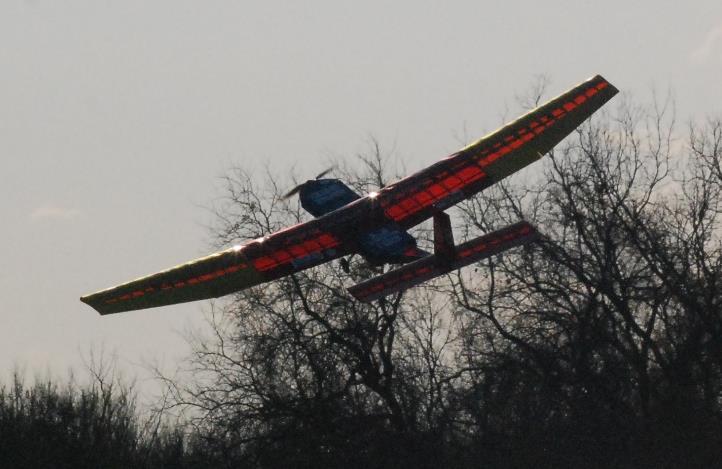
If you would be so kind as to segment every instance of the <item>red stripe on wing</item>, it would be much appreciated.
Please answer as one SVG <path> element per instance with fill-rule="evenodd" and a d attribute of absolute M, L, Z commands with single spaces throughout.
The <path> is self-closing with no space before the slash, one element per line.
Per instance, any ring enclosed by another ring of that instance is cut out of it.
<path fill-rule="evenodd" d="M 402 193 L 388 199 L 382 199 L 382 205 L 385 209 L 385 214 L 389 219 L 399 222 L 436 203 L 455 191 L 462 190 L 472 184 L 488 176 L 482 169 L 490 165 L 499 159 L 528 143 L 551 127 L 567 114 L 610 85 L 604 80 L 598 83 L 589 83 L 588 87 L 571 96 L 548 114 L 530 122 L 524 127 L 516 131 L 515 135 L 507 135 L 502 141 L 490 142 L 488 146 L 479 150 L 476 154 L 471 156 L 463 163 L 450 172 L 444 171 L 439 174 L 433 175 Z"/>
<path fill-rule="evenodd" d="M 328 233 L 318 233 L 314 238 L 295 243 L 289 246 L 277 249 L 261 256 L 252 261 L 255 268 L 259 271 L 267 271 L 319 252 L 334 248 L 340 245 L 341 241 L 334 236 Z"/>

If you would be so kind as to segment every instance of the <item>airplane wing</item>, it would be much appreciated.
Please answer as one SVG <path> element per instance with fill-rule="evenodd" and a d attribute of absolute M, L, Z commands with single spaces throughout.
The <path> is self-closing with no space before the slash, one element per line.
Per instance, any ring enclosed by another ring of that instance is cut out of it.
<path fill-rule="evenodd" d="M 347 254 L 350 248 L 340 237 L 327 229 L 322 229 L 323 225 L 315 219 L 275 233 L 241 246 L 237 246 L 181 265 L 104 290 L 81 297 L 81 301 L 96 309 L 101 315 L 174 304 L 222 296 L 305 269 Z"/>
<path fill-rule="evenodd" d="M 537 160 L 550 150 L 617 93 L 617 89 L 602 77 L 597 75 L 452 155 L 380 191 L 376 197 L 386 217 L 407 229 L 430 217 L 435 213 L 473 195 Z"/>
<path fill-rule="evenodd" d="M 323 263 L 357 250 L 354 235 L 365 220 L 369 221 L 369 202 L 383 215 L 374 224 L 393 222 L 405 229 L 415 225 L 437 212 L 474 194 L 540 158 L 615 94 L 617 90 L 601 76 L 596 76 L 447 158 L 371 196 L 367 196 L 322 217 L 275 233 L 267 237 L 105 290 L 85 296 L 80 299 L 103 314 L 148 308 L 221 296 Z"/>

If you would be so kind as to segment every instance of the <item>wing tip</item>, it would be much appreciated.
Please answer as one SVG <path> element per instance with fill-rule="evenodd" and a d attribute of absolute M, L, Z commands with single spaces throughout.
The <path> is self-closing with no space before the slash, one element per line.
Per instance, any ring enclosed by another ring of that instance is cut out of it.
<path fill-rule="evenodd" d="M 80 301 L 94 309 L 99 315 L 105 315 L 110 313 L 110 311 L 105 311 L 99 306 L 97 302 L 93 301 L 93 297 L 97 294 L 89 294 L 79 297 Z"/>
<path fill-rule="evenodd" d="M 91 301 L 90 297 L 93 295 L 84 295 L 79 298 L 79 300 L 83 303 L 92 307 Z"/>
<path fill-rule="evenodd" d="M 608 91 L 612 96 L 617 94 L 619 91 L 619 89 L 615 87 L 612 83 L 603 76 L 600 74 L 596 74 L 596 75 L 589 79 L 588 81 L 590 82 L 594 82 L 605 83 L 608 90 Z"/>

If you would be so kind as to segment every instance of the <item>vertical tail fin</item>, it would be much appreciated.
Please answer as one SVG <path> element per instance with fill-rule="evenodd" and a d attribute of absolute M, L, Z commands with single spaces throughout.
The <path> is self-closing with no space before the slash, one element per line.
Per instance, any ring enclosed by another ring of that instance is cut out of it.
<path fill-rule="evenodd" d="M 433 215 L 434 231 L 434 254 L 440 262 L 452 262 L 455 257 L 455 249 L 452 229 L 449 215 L 442 211 Z"/>

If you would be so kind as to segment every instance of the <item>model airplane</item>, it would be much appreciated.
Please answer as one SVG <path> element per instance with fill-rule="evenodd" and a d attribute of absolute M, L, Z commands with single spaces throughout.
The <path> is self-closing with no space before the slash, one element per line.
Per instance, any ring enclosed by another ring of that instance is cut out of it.
<path fill-rule="evenodd" d="M 349 288 L 349 292 L 360 301 L 371 301 L 411 287 L 430 279 L 537 238 L 538 234 L 534 227 L 524 221 L 459 245 L 454 245 L 449 218 L 442 210 L 472 196 L 540 158 L 619 91 L 601 76 L 596 76 L 435 164 L 376 192 L 361 197 L 340 180 L 319 178 L 305 182 L 289 193 L 299 195 L 302 207 L 316 218 L 255 240 L 167 270 L 82 297 L 82 301 L 104 314 L 162 306 L 222 296 L 256 285 L 271 281 L 350 254 L 359 254 L 373 265 L 406 264 Z M 434 224 L 434 254 L 422 251 L 407 230 L 432 216 Z"/>

